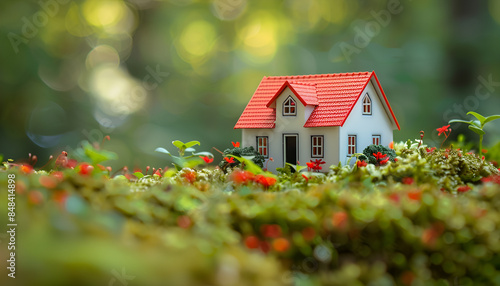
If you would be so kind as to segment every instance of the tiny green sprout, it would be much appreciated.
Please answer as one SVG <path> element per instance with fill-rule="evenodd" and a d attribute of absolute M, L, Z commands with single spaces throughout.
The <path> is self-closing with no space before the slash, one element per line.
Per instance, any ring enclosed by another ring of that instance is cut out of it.
<path fill-rule="evenodd" d="M 172 157 L 175 163 L 173 163 L 177 170 L 181 170 L 184 167 L 191 167 L 191 168 L 204 163 L 204 160 L 199 157 L 201 156 L 205 156 L 209 158 L 214 158 L 213 154 L 209 152 L 196 152 L 196 150 L 192 147 L 196 145 L 201 145 L 199 141 L 191 141 L 186 143 L 176 140 L 171 143 L 178 148 L 178 152 L 179 156 L 172 155 L 169 151 L 164 148 L 159 147 L 155 149 L 156 152 L 163 153 L 168 155 Z M 192 155 L 185 155 L 186 152 L 190 152 Z"/>
<path fill-rule="evenodd" d="M 453 119 L 448 122 L 449 124 L 454 123 L 464 123 L 469 124 L 468 128 L 479 135 L 479 155 L 481 158 L 482 154 L 482 143 L 485 132 L 483 129 L 485 124 L 489 122 L 493 121 L 497 119 L 500 119 L 500 115 L 493 115 L 486 117 L 483 116 L 475 112 L 470 111 L 466 114 L 468 115 L 472 115 L 477 119 L 468 121 L 457 119 Z"/>

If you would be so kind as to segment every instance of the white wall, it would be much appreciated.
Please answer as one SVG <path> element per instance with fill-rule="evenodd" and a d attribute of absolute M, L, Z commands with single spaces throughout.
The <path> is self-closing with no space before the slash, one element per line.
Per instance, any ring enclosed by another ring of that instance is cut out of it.
<path fill-rule="evenodd" d="M 268 169 L 274 172 L 279 167 L 283 167 L 284 156 L 283 155 L 283 134 L 290 133 L 298 134 L 298 148 L 299 152 L 298 157 L 300 164 L 305 166 L 311 159 L 317 159 L 311 157 L 311 135 L 324 135 L 324 156 L 323 160 L 327 162 L 323 165 L 323 171 L 328 171 L 328 167 L 333 164 L 338 164 L 339 160 L 339 156 L 338 152 L 339 148 L 338 144 L 339 140 L 339 127 L 328 127 L 306 128 L 303 127 L 307 119 L 314 107 L 310 106 L 304 106 L 296 97 L 291 90 L 287 87 L 276 100 L 276 125 L 274 129 L 242 129 L 242 146 L 254 146 L 256 149 L 256 136 L 269 136 L 269 154 L 274 161 L 268 163 Z M 290 95 L 296 101 L 297 112 L 297 116 L 283 116 L 282 109 L 283 103 Z"/>
<path fill-rule="evenodd" d="M 340 147 L 339 151 L 342 164 L 346 164 L 349 157 L 347 157 L 347 149 L 348 135 L 357 135 L 357 153 L 361 153 L 368 145 L 372 144 L 372 135 L 381 135 L 381 145 L 387 146 L 393 139 L 393 129 L 397 129 L 390 120 L 391 116 L 388 110 L 385 109 L 382 103 L 383 99 L 382 95 L 377 92 L 379 90 L 374 88 L 376 84 L 373 79 L 366 87 L 340 131 Z M 372 102 L 372 115 L 363 115 L 362 113 L 363 109 L 362 102 L 366 93 L 368 93 Z M 350 162 L 353 163 L 354 159 Z"/>

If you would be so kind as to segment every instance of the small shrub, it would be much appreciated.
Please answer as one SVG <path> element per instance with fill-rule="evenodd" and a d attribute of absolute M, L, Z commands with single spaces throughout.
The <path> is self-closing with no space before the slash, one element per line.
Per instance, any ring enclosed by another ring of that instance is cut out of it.
<path fill-rule="evenodd" d="M 389 148 L 382 145 L 375 145 L 373 144 L 368 146 L 363 150 L 363 154 L 368 158 L 368 162 L 375 165 L 379 164 L 377 158 L 372 154 L 376 154 L 379 152 L 383 154 L 384 155 L 388 155 L 391 162 L 395 162 L 396 154 L 394 150 Z M 360 160 L 364 160 L 362 159 L 360 158 Z"/>
<path fill-rule="evenodd" d="M 237 147 L 230 149 L 228 149 L 224 150 L 224 157 L 231 155 L 239 157 L 251 157 L 251 159 L 255 164 L 261 168 L 265 167 L 264 166 L 265 158 L 256 150 L 255 150 L 253 146 L 248 146 L 250 147 Z M 219 163 L 219 167 L 224 170 L 228 167 L 232 168 L 240 165 L 239 161 L 235 159 L 233 163 L 229 163 L 225 160 L 223 160 Z"/>

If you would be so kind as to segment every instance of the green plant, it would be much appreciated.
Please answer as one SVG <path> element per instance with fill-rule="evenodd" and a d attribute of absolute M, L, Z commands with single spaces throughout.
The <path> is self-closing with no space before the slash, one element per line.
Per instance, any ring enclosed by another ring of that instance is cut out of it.
<path fill-rule="evenodd" d="M 394 162 L 395 158 L 396 158 L 396 154 L 394 150 L 389 148 L 382 145 L 375 145 L 373 144 L 368 146 L 363 150 L 363 154 L 368 158 L 369 163 L 376 165 L 380 165 L 383 160 L 380 161 L 379 159 L 386 159 L 385 155 L 389 156 L 389 160 L 393 162 Z"/>
<path fill-rule="evenodd" d="M 256 151 L 252 145 L 248 147 L 237 147 L 230 149 L 225 149 L 223 153 L 223 158 L 232 157 L 240 157 L 245 158 L 250 160 L 262 169 L 264 167 L 263 162 L 264 164 L 265 158 L 257 150 Z M 228 162 L 227 160 L 223 160 L 219 163 L 219 167 L 224 170 L 230 167 L 235 167 L 240 165 L 240 161 L 236 158 L 236 160 L 232 160 Z"/>
<path fill-rule="evenodd" d="M 472 115 L 477 119 L 468 121 L 457 119 L 453 119 L 448 122 L 449 124 L 454 123 L 465 123 L 469 125 L 468 128 L 474 132 L 479 135 L 479 155 L 481 158 L 482 154 L 482 143 L 485 132 L 483 129 L 485 124 L 489 122 L 493 121 L 497 119 L 500 119 L 500 115 L 493 115 L 486 117 L 483 116 L 475 112 L 470 111 L 466 114 L 468 115 Z"/>
<path fill-rule="evenodd" d="M 159 147 L 155 149 L 155 152 L 158 152 L 166 154 L 172 157 L 174 161 L 173 164 L 178 171 L 185 167 L 191 168 L 203 164 L 205 161 L 199 156 L 205 156 L 213 158 L 213 154 L 205 151 L 201 152 L 197 152 L 192 146 L 201 145 L 199 141 L 191 141 L 186 143 L 176 140 L 171 143 L 178 148 L 178 152 L 179 156 L 172 155 L 169 151 L 164 148 Z M 186 152 L 192 153 L 190 155 L 186 155 Z"/>

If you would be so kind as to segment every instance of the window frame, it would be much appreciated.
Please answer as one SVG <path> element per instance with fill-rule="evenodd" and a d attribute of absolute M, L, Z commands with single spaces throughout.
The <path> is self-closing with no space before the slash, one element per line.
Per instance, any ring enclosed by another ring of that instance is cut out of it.
<path fill-rule="evenodd" d="M 347 137 L 348 140 L 347 145 L 347 157 L 349 157 L 356 153 L 357 145 L 357 135 L 351 134 L 350 133 Z M 355 139 L 353 144 L 351 144 L 351 138 Z M 351 151 L 351 147 L 353 148 L 353 152 L 349 152 Z"/>
<path fill-rule="evenodd" d="M 362 103 L 362 114 L 365 115 L 372 115 L 372 102 L 371 98 L 367 92 L 363 98 Z M 368 109 L 368 111 L 365 110 Z"/>
<path fill-rule="evenodd" d="M 296 116 L 297 114 L 297 104 L 295 100 L 290 96 L 288 96 L 285 100 L 282 105 L 282 115 L 285 116 Z M 293 112 L 287 111 L 289 112 L 285 112 L 285 111 L 287 107 L 290 111 L 290 108 L 293 108 L 294 110 Z M 290 101 L 292 103 L 288 104 L 286 103 Z"/>
<path fill-rule="evenodd" d="M 376 145 L 380 145 L 381 143 L 381 135 L 375 134 L 376 135 L 372 135 L 372 144 Z M 379 142 L 376 144 L 374 143 L 375 139 Z"/>
<path fill-rule="evenodd" d="M 266 158 L 266 159 L 269 158 L 269 136 L 256 136 L 256 148 L 257 152 Z M 259 144 L 259 139 L 264 139 L 266 143 L 267 144 L 263 145 Z M 260 150 L 260 148 L 263 148 L 264 151 L 265 149 L 266 155 L 262 154 Z"/>
<path fill-rule="evenodd" d="M 324 158 L 324 135 L 311 135 L 311 158 Z M 320 139 L 321 143 L 319 144 L 314 144 L 314 140 L 315 138 Z M 319 156 L 317 153 L 315 156 L 314 151 L 316 147 L 320 152 Z"/>

